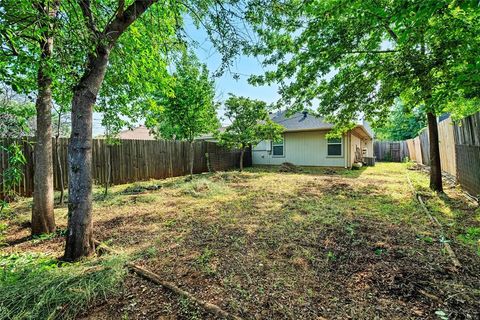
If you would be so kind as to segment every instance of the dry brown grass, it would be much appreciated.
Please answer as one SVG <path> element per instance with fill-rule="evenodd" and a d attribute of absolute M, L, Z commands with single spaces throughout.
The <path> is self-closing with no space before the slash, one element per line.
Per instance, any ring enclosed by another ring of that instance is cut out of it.
<path fill-rule="evenodd" d="M 94 217 L 95 237 L 116 249 L 134 256 L 137 262 L 193 293 L 247 319 L 373 319 L 436 318 L 435 312 L 441 310 L 452 318 L 480 317 L 480 296 L 479 287 L 480 261 L 475 241 L 465 241 L 462 237 L 469 229 L 480 227 L 480 212 L 466 202 L 457 189 L 447 189 L 447 196 L 438 196 L 427 191 L 428 179 L 423 173 L 408 170 L 405 164 L 381 163 L 376 166 L 356 171 L 307 168 L 298 173 L 279 173 L 276 168 L 252 168 L 243 173 L 233 172 L 200 175 L 188 183 L 179 178 L 112 187 L 110 196 L 102 198 L 99 191 L 95 196 Z M 165 291 L 131 275 L 127 280 L 123 290 L 106 305 L 93 307 L 84 315 L 88 318 L 177 319 L 202 319 L 208 316 L 186 301 L 171 296 Z M 50 251 L 60 255 L 63 248 L 63 238 L 56 238 L 40 241 L 27 240 L 29 199 L 17 205 L 15 218 L 8 220 L 9 232 L 5 241 L 13 244 L 2 249 L 8 252 L 21 251 Z M 438 232 L 416 203 L 406 179 L 406 174 L 410 175 L 416 188 L 428 196 L 427 204 L 446 227 L 446 235 L 464 266 L 461 273 L 451 272 L 451 261 L 443 251 Z M 66 228 L 66 208 L 56 208 L 56 217 L 60 228 Z M 441 303 L 420 293 L 429 292 L 439 298 Z"/>

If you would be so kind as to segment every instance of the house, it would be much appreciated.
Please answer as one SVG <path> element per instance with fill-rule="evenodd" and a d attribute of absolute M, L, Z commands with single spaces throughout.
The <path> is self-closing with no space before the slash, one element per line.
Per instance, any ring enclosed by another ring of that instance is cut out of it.
<path fill-rule="evenodd" d="M 327 138 L 326 134 L 333 128 L 332 124 L 324 122 L 323 118 L 313 116 L 306 111 L 296 113 L 290 117 L 286 117 L 286 111 L 281 111 L 271 116 L 272 120 L 284 127 L 284 132 L 280 141 L 262 141 L 252 149 L 252 161 L 254 165 L 277 165 L 287 162 L 303 166 L 314 166 L 343 167 L 347 168 L 351 167 L 354 162 L 362 161 L 363 157 L 373 157 L 373 133 L 368 123 L 363 121 L 357 124 L 355 128 L 342 135 L 342 138 Z"/>
<path fill-rule="evenodd" d="M 138 140 L 155 140 L 154 136 L 146 126 L 142 125 L 132 129 L 129 129 L 119 132 L 118 137 L 119 139 Z"/>

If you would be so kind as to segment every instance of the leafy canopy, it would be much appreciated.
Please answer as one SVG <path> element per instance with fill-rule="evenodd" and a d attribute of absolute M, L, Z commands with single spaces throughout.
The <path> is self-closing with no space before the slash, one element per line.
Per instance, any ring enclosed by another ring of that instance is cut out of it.
<path fill-rule="evenodd" d="M 380 121 L 386 117 L 396 98 L 401 97 L 407 109 L 424 104 L 425 111 L 437 114 L 455 106 L 454 102 L 463 98 L 476 103 L 469 111 L 478 110 L 478 101 L 480 82 L 480 62 L 478 56 L 480 45 L 480 13 L 478 1 L 424 0 L 401 1 L 391 0 L 325 0 L 319 1 L 277 0 L 257 0 L 249 8 L 248 18 L 260 39 L 259 43 L 248 47 L 248 52 L 263 58 L 268 71 L 249 80 L 254 84 L 279 83 L 282 98 L 279 103 L 300 110 L 317 102 L 319 112 L 340 127 L 346 128 L 359 117 Z"/>
<path fill-rule="evenodd" d="M 225 103 L 225 115 L 232 123 L 227 127 L 225 131 L 219 135 L 221 143 L 231 148 L 238 148 L 243 149 L 251 145 L 256 145 L 263 140 L 279 140 L 283 131 L 283 127 L 272 121 L 269 116 L 266 103 L 262 101 L 231 95 Z"/>
<path fill-rule="evenodd" d="M 375 124 L 377 126 L 373 128 L 375 133 L 376 139 L 383 140 L 398 141 L 415 138 L 422 129 L 426 127 L 426 119 L 424 110 L 420 107 L 411 109 L 406 108 L 404 104 L 399 99 L 392 108 L 385 122 Z"/>
<path fill-rule="evenodd" d="M 158 136 L 169 139 L 187 140 L 191 142 L 197 137 L 203 134 L 215 132 L 219 128 L 219 123 L 216 112 L 217 110 L 217 105 L 214 101 L 215 89 L 213 80 L 211 80 L 206 65 L 200 63 L 194 54 L 185 52 L 181 56 L 175 66 L 175 71 L 172 75 L 171 92 L 162 92 L 161 90 L 156 102 L 150 106 L 150 112 L 147 118 L 147 125 L 154 128 Z"/>

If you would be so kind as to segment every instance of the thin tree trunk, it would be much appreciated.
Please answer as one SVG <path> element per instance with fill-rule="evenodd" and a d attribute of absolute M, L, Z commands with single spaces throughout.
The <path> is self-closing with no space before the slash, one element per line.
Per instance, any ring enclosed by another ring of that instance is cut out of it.
<path fill-rule="evenodd" d="M 193 178 L 194 160 L 194 142 L 192 141 L 190 141 L 190 177 Z"/>
<path fill-rule="evenodd" d="M 61 118 L 62 113 L 60 111 L 58 114 L 57 131 L 55 137 L 55 152 L 57 161 L 57 165 L 59 170 L 60 180 L 60 195 L 59 204 L 63 206 L 64 200 L 64 188 L 65 190 L 64 176 L 63 167 L 58 147 L 58 143 L 60 134 Z"/>
<path fill-rule="evenodd" d="M 245 150 L 245 149 L 243 146 L 241 150 L 240 161 L 240 169 L 239 167 L 240 172 L 243 171 L 243 161 Z"/>
<path fill-rule="evenodd" d="M 32 235 L 54 232 L 56 228 L 54 214 L 53 162 L 52 155 L 52 128 L 51 124 L 52 92 L 52 79 L 50 75 L 48 64 L 52 54 L 53 44 L 53 36 L 51 35 L 49 26 L 45 26 L 45 30 L 42 34 L 42 38 L 39 42 L 41 54 L 37 77 L 38 93 L 36 104 L 36 109 L 37 113 L 36 120 L 37 127 L 34 154 L 35 159 L 34 166 L 34 187 L 33 198 L 32 219 L 31 223 L 32 229 Z M 59 3 L 55 2 L 50 6 L 46 8 L 44 4 L 40 4 L 36 7 L 41 16 L 45 16 L 45 18 L 53 18 L 56 14 Z"/>
<path fill-rule="evenodd" d="M 57 166 L 59 171 L 60 181 L 60 195 L 59 204 L 62 205 L 63 205 L 64 199 L 64 187 L 63 172 L 63 168 L 61 162 L 60 154 L 58 148 L 58 142 L 59 138 L 57 134 L 55 137 L 55 153 L 57 161 Z"/>
<path fill-rule="evenodd" d="M 99 47 L 96 56 L 90 56 L 87 71 L 74 91 L 72 106 L 72 128 L 68 159 L 69 189 L 69 213 L 67 237 L 64 259 L 68 261 L 75 261 L 94 252 L 94 248 L 92 224 L 92 173 L 91 169 L 92 155 L 92 120 L 93 108 L 105 74 L 110 50 L 104 47 Z"/>
<path fill-rule="evenodd" d="M 430 188 L 435 191 L 439 192 L 443 192 L 442 177 L 440 156 L 439 145 L 439 140 L 437 123 L 436 116 L 432 113 L 428 111 L 427 115 L 429 135 L 430 153 Z"/>

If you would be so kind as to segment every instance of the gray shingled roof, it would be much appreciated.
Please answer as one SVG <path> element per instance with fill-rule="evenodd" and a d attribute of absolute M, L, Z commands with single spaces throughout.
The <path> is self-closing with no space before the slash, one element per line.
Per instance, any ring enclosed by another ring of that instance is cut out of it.
<path fill-rule="evenodd" d="M 286 132 L 291 131 L 314 130 L 325 129 L 329 129 L 334 128 L 332 124 L 324 122 L 322 117 L 316 117 L 310 114 L 302 112 L 298 112 L 287 118 L 286 115 L 287 111 L 280 111 L 271 115 L 272 121 L 281 125 L 284 127 Z"/>

